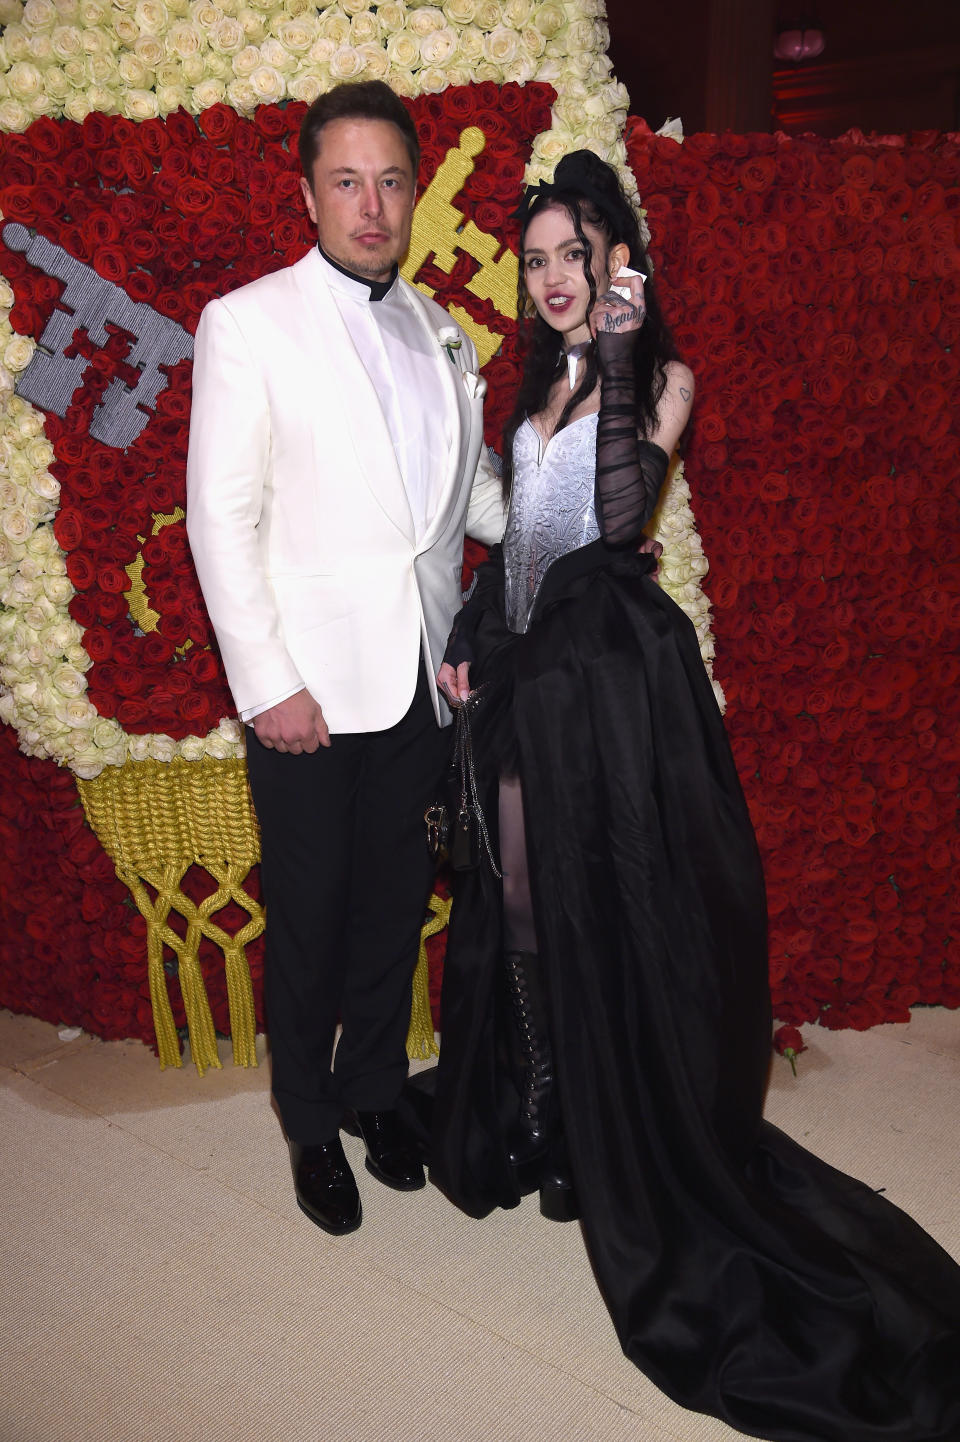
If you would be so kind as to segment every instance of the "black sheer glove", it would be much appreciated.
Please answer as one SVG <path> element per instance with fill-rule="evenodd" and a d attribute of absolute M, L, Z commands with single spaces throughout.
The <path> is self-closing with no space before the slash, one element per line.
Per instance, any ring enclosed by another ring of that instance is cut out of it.
<path fill-rule="evenodd" d="M 481 618 L 489 606 L 492 597 L 496 597 L 503 587 L 503 573 L 502 548 L 498 545 L 490 549 L 488 561 L 481 564 L 475 571 L 474 583 L 468 599 L 455 619 L 446 646 L 443 662 L 456 669 L 458 665 L 468 661 L 472 666 L 477 658 L 476 631 Z"/>
<path fill-rule="evenodd" d="M 595 512 L 603 541 L 610 546 L 625 547 L 636 543 L 655 509 L 670 458 L 656 443 L 638 439 L 636 420 L 636 387 L 633 358 L 637 332 L 601 332 L 596 336 L 602 381 L 601 402 L 598 419 L 595 494 Z"/>

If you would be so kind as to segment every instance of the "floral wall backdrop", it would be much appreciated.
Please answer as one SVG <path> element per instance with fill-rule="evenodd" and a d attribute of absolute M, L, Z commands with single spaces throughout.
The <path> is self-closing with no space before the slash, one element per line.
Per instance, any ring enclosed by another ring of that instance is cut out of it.
<path fill-rule="evenodd" d="M 647 207 L 658 274 L 680 346 L 697 375 L 696 419 L 685 462 L 707 555 L 720 678 L 728 699 L 727 721 L 764 857 L 771 911 L 771 979 L 776 1012 L 786 1020 L 859 1027 L 906 1018 L 915 1002 L 960 1005 L 960 831 L 957 827 L 960 717 L 960 137 L 926 133 L 905 137 L 691 136 L 680 150 L 632 120 L 627 133 L 629 158 Z"/>
<path fill-rule="evenodd" d="M 762 137 L 652 138 L 610 74 L 601 4 L 588 0 L 451 0 L 444 6 L 288 3 L 0 0 L 0 344 L 0 773 L 0 837 L 8 863 L 0 874 L 0 1004 L 109 1035 L 153 1038 L 143 919 L 84 819 L 74 782 L 140 766 L 240 764 L 242 745 L 188 556 L 182 514 L 190 339 L 206 299 L 300 256 L 309 242 L 291 146 L 306 101 L 341 78 L 383 76 L 408 101 L 424 141 L 421 206 L 407 274 L 453 308 L 476 340 L 490 385 L 487 436 L 494 445 L 518 370 L 509 309 L 516 268 L 508 215 L 522 179 L 548 175 L 560 154 L 586 143 L 613 162 L 646 205 L 663 299 L 699 381 L 698 423 L 659 520 L 665 585 L 696 622 L 708 664 L 713 642 L 687 482 L 705 535 L 733 741 L 767 863 L 773 923 L 771 973 L 779 1017 L 860 1026 L 901 1016 L 914 1001 L 960 1002 L 951 879 L 955 880 L 957 548 L 956 479 L 957 149 L 949 138 L 791 142 Z M 198 960 L 216 1028 L 231 1026 L 220 951 L 204 934 Z M 55 405 L 42 382 L 51 326 L 75 382 Z M 190 866 L 179 887 L 196 906 L 215 889 L 206 870 Z M 185 1023 L 174 949 L 162 951 L 174 1022 Z M 112 318 L 101 329 L 72 321 L 109 292 Z M 262 940 L 246 946 L 260 1025 Z M 231 899 L 212 918 L 234 935 L 248 914 Z M 443 935 L 429 941 L 435 995 Z M 149 309 L 153 349 L 144 360 L 142 320 Z M 183 938 L 184 917 L 170 914 L 168 939 Z M 241 899 L 259 904 L 255 870 Z"/>

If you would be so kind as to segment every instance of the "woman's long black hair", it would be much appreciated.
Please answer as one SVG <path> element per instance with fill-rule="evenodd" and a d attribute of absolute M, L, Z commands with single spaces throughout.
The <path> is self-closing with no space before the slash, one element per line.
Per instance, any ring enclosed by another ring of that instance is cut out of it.
<path fill-rule="evenodd" d="M 659 307 L 637 217 L 613 169 L 590 151 L 578 151 L 560 160 L 552 184 L 529 188 L 517 213 L 521 222 L 518 297 L 519 339 L 524 368 L 515 404 L 503 434 L 503 487 L 508 496 L 512 485 L 512 455 L 514 435 L 524 419 L 545 409 L 552 386 L 567 369 L 559 334 L 536 312 L 526 288 L 522 256 L 526 232 L 533 217 L 552 206 L 560 206 L 567 211 L 584 254 L 583 263 L 592 308 L 597 298 L 592 268 L 593 250 L 584 229 L 584 222 L 598 228 L 610 247 L 622 242 L 629 247 L 629 266 L 643 275 L 646 315 L 634 351 L 638 430 L 648 436 L 654 425 L 657 406 L 665 386 L 665 363 L 680 358 Z M 579 404 L 595 389 L 599 374 L 596 345 L 592 343 L 587 353 L 582 378 L 567 400 L 555 429 L 562 430 Z"/>

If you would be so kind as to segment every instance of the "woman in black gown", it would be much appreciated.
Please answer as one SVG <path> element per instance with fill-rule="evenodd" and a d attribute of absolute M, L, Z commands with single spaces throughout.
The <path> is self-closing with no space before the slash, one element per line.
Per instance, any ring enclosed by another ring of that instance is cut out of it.
<path fill-rule="evenodd" d="M 770 1044 L 764 892 L 759 856 L 729 747 L 691 623 L 655 583 L 653 558 L 637 549 L 689 408 L 693 380 L 675 358 L 648 283 L 617 276 L 622 265 L 648 270 L 634 215 L 611 170 L 585 151 L 560 162 L 554 183 L 528 190 L 521 211 L 521 314 L 527 313 L 527 370 L 504 442 L 512 509 L 503 548 L 492 553 L 458 622 L 439 679 L 454 700 L 481 686 L 472 712 L 479 775 L 504 882 L 486 865 L 458 875 L 442 992 L 443 1036 L 430 1119 L 431 1178 L 468 1214 L 482 1216 L 541 1184 L 546 1213 L 562 1217 L 571 1177 L 591 1259 L 625 1353 L 674 1400 L 775 1442 L 960 1442 L 960 1269 L 910 1218 L 865 1186 L 829 1167 L 761 1118 Z"/>

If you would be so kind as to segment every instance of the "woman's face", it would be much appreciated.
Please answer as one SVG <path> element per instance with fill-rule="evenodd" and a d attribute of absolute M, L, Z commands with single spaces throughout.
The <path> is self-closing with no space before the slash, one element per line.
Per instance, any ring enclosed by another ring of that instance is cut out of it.
<path fill-rule="evenodd" d="M 591 338 L 587 322 L 590 304 L 590 292 L 584 265 L 585 251 L 577 237 L 572 218 L 563 205 L 550 205 L 537 213 L 528 226 L 524 237 L 522 259 L 526 289 L 539 314 L 558 333 L 566 348 Z M 607 290 L 611 279 L 610 267 L 615 254 L 626 247 L 614 247 L 614 253 L 609 253 L 605 236 L 598 228 L 584 221 L 582 229 L 591 246 L 593 275 L 597 296 Z"/>

